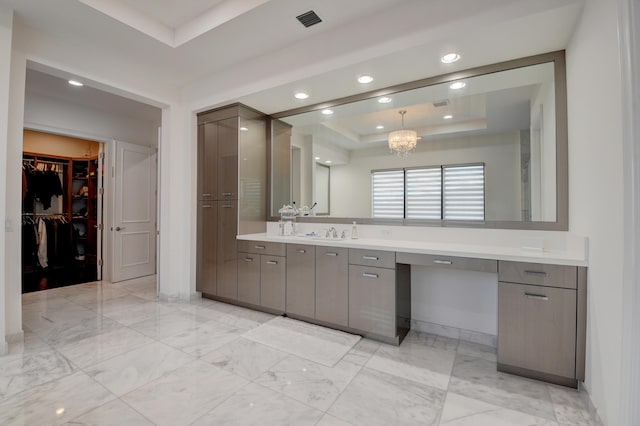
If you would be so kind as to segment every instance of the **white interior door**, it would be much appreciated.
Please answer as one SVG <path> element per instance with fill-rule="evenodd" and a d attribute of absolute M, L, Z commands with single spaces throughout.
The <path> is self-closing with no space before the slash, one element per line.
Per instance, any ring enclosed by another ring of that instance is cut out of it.
<path fill-rule="evenodd" d="M 151 148 L 122 142 L 116 142 L 114 206 L 113 237 L 113 268 L 112 281 L 116 282 L 154 274 L 156 269 L 156 150 Z"/>

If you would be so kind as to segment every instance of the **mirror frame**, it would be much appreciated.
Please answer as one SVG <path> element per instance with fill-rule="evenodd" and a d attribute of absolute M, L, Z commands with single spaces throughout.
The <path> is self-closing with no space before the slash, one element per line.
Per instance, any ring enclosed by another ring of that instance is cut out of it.
<path fill-rule="evenodd" d="M 481 223 L 445 220 L 437 221 L 423 221 L 404 219 L 347 218 L 345 217 L 333 218 L 325 216 L 312 216 L 298 217 L 299 222 L 308 222 L 350 224 L 355 221 L 361 224 L 429 226 L 442 227 L 456 227 L 533 230 L 568 231 L 568 202 L 569 198 L 568 185 L 568 140 L 566 74 L 565 51 L 561 50 L 544 54 L 536 55 L 427 78 L 307 106 L 271 114 L 270 119 L 280 119 L 293 115 L 335 107 L 346 104 L 437 84 L 540 64 L 554 62 L 556 138 L 556 222 L 528 221 L 485 221 Z M 276 216 L 269 216 L 268 221 L 277 221 L 281 218 Z M 271 164 L 269 164 L 269 182 L 271 183 L 272 171 Z M 271 202 L 271 184 L 269 184 L 269 205 Z M 271 154 L 271 139 L 269 150 Z"/>

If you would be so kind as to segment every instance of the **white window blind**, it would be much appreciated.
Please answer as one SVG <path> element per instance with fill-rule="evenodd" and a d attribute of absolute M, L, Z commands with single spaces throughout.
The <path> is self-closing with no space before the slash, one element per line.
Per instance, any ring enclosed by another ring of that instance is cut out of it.
<path fill-rule="evenodd" d="M 431 168 L 407 169 L 405 173 L 406 209 L 406 219 L 427 219 L 440 220 L 442 216 L 442 176 L 440 167 L 433 167 Z"/>
<path fill-rule="evenodd" d="M 404 172 L 401 168 L 400 170 L 378 171 L 372 171 L 371 175 L 372 189 L 372 217 L 377 218 L 404 218 Z"/>
<path fill-rule="evenodd" d="M 479 221 L 484 221 L 484 165 L 478 165 L 447 166 L 443 167 L 443 219 L 448 220 Z"/>

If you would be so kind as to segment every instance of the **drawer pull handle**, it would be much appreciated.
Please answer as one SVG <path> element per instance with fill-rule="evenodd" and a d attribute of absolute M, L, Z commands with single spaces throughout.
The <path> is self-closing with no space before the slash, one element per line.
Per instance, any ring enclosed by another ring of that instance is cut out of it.
<path fill-rule="evenodd" d="M 267 248 L 264 246 L 259 245 L 255 245 L 254 248 L 257 249 L 263 250 Z"/>
<path fill-rule="evenodd" d="M 231 196 L 234 194 L 231 192 L 223 192 L 222 195 L 225 196 Z"/>
<path fill-rule="evenodd" d="M 301 254 L 305 254 L 306 252 L 306 250 L 304 249 L 297 249 L 296 252 Z"/>
<path fill-rule="evenodd" d="M 452 265 L 453 262 L 450 260 L 444 260 L 436 259 L 432 261 L 434 262 L 432 263 L 436 264 L 447 265 Z"/>
<path fill-rule="evenodd" d="M 370 278 L 378 278 L 379 276 L 378 274 L 368 273 L 366 273 L 366 272 L 362 274 L 363 277 Z"/>
<path fill-rule="evenodd" d="M 230 205 L 223 205 L 222 207 L 226 209 L 230 209 L 234 206 Z"/>
<path fill-rule="evenodd" d="M 527 275 L 531 275 L 543 277 L 547 277 L 548 275 L 548 273 L 543 271 L 536 271 L 530 270 L 526 270 L 523 272 Z"/>
<path fill-rule="evenodd" d="M 266 261 L 266 264 L 273 265 L 277 265 L 278 263 L 278 261 L 270 260 L 271 261 Z"/>
<path fill-rule="evenodd" d="M 247 258 L 249 257 L 245 258 L 244 257 L 244 261 L 248 262 L 252 262 L 255 260 L 252 258 Z"/>
<path fill-rule="evenodd" d="M 212 205 L 202 205 L 202 208 L 212 208 Z"/>
<path fill-rule="evenodd" d="M 338 253 L 334 252 L 327 252 L 326 251 L 325 256 L 334 256 L 332 257 L 338 256 Z"/>
<path fill-rule="evenodd" d="M 547 301 L 549 298 L 548 296 L 544 295 L 537 294 L 525 293 L 525 296 L 530 299 L 541 300 Z"/>
<path fill-rule="evenodd" d="M 375 256 L 369 256 L 365 255 L 361 257 L 365 260 L 377 260 L 375 261 L 379 260 L 379 257 Z"/>
<path fill-rule="evenodd" d="M 210 197 L 213 195 L 210 193 L 205 193 L 201 195 L 204 197 Z"/>

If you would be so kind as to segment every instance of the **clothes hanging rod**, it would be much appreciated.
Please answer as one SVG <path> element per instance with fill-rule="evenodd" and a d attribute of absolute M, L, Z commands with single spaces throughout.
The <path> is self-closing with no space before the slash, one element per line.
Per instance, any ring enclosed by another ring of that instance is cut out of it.
<path fill-rule="evenodd" d="M 22 213 L 22 216 L 36 216 L 43 217 L 43 216 L 58 217 L 67 216 L 67 213 Z"/>
<path fill-rule="evenodd" d="M 38 164 L 42 163 L 44 164 L 55 165 L 68 166 L 68 162 L 63 162 L 47 160 L 43 160 L 37 159 Z M 32 163 L 36 161 L 35 159 L 23 159 L 23 162 L 30 162 Z"/>

